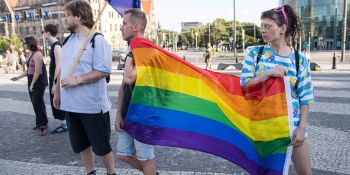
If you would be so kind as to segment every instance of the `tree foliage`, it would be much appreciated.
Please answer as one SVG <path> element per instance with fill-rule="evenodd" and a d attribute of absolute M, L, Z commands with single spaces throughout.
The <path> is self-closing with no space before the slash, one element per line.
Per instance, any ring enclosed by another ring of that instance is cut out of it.
<path fill-rule="evenodd" d="M 212 22 L 206 24 L 199 28 L 194 28 L 178 33 L 174 31 L 168 30 L 160 30 L 158 36 L 160 39 L 159 45 L 164 47 L 168 44 L 177 41 L 177 46 L 183 46 L 196 47 L 196 37 L 195 33 L 198 33 L 197 37 L 197 41 L 198 47 L 205 47 L 208 42 L 215 46 L 228 45 L 232 46 L 230 39 L 233 39 L 233 21 L 228 21 L 221 18 L 217 18 Z M 244 37 L 245 46 L 255 45 L 259 43 L 258 39 L 261 35 L 260 28 L 256 24 L 247 22 L 241 22 L 236 21 L 236 42 L 237 48 L 241 48 L 243 40 L 242 35 L 242 30 L 246 31 L 245 32 L 245 39 Z M 177 40 L 175 39 L 177 35 Z"/>
<path fill-rule="evenodd" d="M 9 41 L 4 37 L 2 36 L 0 36 L 0 54 L 2 54 L 7 53 L 5 52 L 9 49 L 10 45 Z"/>
<path fill-rule="evenodd" d="M 21 39 L 17 36 L 13 36 L 9 39 L 4 38 L 6 37 L 0 36 L 0 54 L 2 54 L 6 53 L 6 52 L 10 47 L 14 49 L 14 51 L 19 52 L 23 50 L 23 44 Z"/>

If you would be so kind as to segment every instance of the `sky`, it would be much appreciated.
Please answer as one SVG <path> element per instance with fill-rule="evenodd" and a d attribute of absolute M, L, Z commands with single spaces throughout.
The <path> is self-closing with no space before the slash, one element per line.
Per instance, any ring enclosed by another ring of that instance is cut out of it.
<path fill-rule="evenodd" d="M 154 5 L 155 15 L 161 26 L 161 28 L 180 31 L 181 29 L 181 22 L 200 22 L 205 23 L 214 21 L 217 18 L 223 18 L 227 20 L 233 20 L 233 0 L 154 0 Z M 260 27 L 260 18 L 261 12 L 277 7 L 279 0 L 236 0 L 235 7 L 236 5 L 236 20 L 240 22 L 251 22 L 255 23 Z"/>

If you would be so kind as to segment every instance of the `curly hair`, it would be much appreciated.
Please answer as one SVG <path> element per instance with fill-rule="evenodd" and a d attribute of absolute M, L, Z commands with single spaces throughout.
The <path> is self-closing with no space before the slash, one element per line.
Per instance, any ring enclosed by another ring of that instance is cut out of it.
<path fill-rule="evenodd" d="M 74 0 L 69 2 L 64 6 L 64 10 L 70 12 L 73 16 L 80 17 L 80 20 L 82 24 L 90 29 L 93 27 L 94 23 L 92 9 L 91 7 L 86 1 L 82 0 Z"/>

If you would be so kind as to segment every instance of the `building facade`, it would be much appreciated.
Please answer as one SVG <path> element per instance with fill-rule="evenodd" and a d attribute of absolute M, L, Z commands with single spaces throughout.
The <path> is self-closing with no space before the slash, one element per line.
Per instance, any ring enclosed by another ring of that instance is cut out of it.
<path fill-rule="evenodd" d="M 303 35 L 302 37 L 303 47 L 308 45 L 310 42 L 310 50 L 337 50 L 341 49 L 342 38 L 343 34 L 344 8 L 345 5 L 347 6 L 347 24 L 346 49 L 350 49 L 350 37 L 349 33 L 350 21 L 350 0 L 344 5 L 344 0 L 279 0 L 280 5 L 287 4 L 291 5 L 300 16 L 303 29 Z"/>
<path fill-rule="evenodd" d="M 203 26 L 203 23 L 197 22 L 182 22 L 181 25 L 181 32 L 185 32 L 191 30 L 189 29 L 199 28 Z"/>
<path fill-rule="evenodd" d="M 16 2 L 13 6 L 13 21 L 16 35 L 22 38 L 29 36 L 33 36 L 38 39 L 41 44 L 43 44 L 42 29 L 47 23 L 55 24 L 59 29 L 59 33 L 57 37 L 62 41 L 62 40 L 71 33 L 65 28 L 65 16 L 63 8 L 65 3 L 66 3 L 72 0 L 11 0 L 11 2 Z M 127 43 L 123 40 L 120 28 L 122 24 L 122 18 L 112 7 L 108 5 L 101 17 L 99 22 L 96 26 L 96 31 L 102 33 L 110 45 L 112 50 L 125 50 L 127 47 Z M 142 0 L 141 4 L 144 11 L 146 12 L 148 20 L 148 25 L 146 29 L 146 36 L 150 39 L 155 39 L 156 35 L 156 27 L 153 6 L 153 0 Z M 96 20 L 106 0 L 87 0 L 91 5 L 94 17 L 94 20 Z M 3 22 L 0 26 L 0 35 L 6 36 L 6 33 L 12 33 L 12 29 L 8 22 Z M 10 13 L 3 0 L 0 0 L 1 5 L 0 10 L 0 16 L 3 17 Z M 42 21 L 39 17 L 37 9 L 41 9 L 42 15 Z M 24 14 L 26 14 L 26 20 L 23 19 Z"/>

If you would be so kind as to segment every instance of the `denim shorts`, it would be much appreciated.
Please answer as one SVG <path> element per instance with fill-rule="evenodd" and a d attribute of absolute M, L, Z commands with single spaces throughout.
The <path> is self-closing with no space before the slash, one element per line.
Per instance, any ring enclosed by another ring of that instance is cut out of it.
<path fill-rule="evenodd" d="M 143 161 L 154 159 L 155 155 L 154 154 L 154 149 L 153 145 L 150 145 L 139 142 L 126 132 L 117 132 L 117 155 L 122 156 L 136 156 L 138 160 Z"/>

